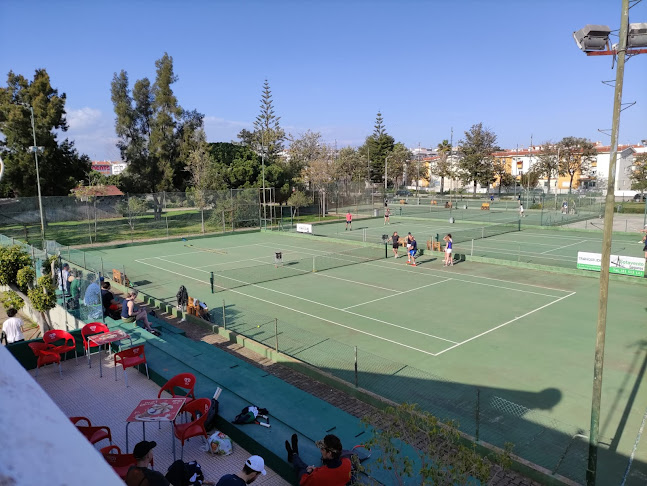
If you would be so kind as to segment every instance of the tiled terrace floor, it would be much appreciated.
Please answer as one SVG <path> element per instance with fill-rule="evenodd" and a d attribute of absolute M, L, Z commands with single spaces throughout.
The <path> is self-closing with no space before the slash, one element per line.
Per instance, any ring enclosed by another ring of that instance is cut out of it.
<path fill-rule="evenodd" d="M 146 379 L 146 375 L 138 372 L 133 368 L 127 370 L 129 387 L 126 387 L 121 366 L 117 371 L 118 382 L 116 381 L 112 362 L 103 351 L 103 378 L 99 377 L 99 364 L 96 353 L 92 357 L 92 368 L 88 368 L 86 356 L 79 356 L 77 366 L 74 359 L 62 362 L 63 380 L 59 379 L 58 368 L 54 366 L 41 367 L 37 382 L 67 416 L 84 416 L 89 418 L 93 425 L 105 425 L 111 428 L 114 443 L 124 452 L 126 448 L 126 419 L 142 399 L 156 398 L 160 388 L 153 382 Z M 196 460 L 201 464 L 206 480 L 216 482 L 223 474 L 239 472 L 245 461 L 255 451 L 247 451 L 234 443 L 232 455 L 226 456 L 214 456 L 200 449 L 205 444 L 201 438 L 194 438 L 185 443 L 184 454 L 184 461 Z M 157 446 L 154 450 L 155 469 L 165 473 L 173 460 L 170 425 L 166 423 L 161 423 L 161 429 L 154 423 L 147 423 L 146 428 L 146 440 L 157 441 Z M 266 467 L 267 475 L 256 480 L 254 485 L 281 486 L 291 484 Z M 132 423 L 129 428 L 129 452 L 142 438 L 142 426 L 138 423 Z M 96 445 L 97 450 L 101 447 L 108 445 L 108 441 L 104 440 Z M 180 459 L 180 443 L 176 440 L 177 459 Z M 35 371 L 30 371 L 31 376 L 35 376 Z"/>

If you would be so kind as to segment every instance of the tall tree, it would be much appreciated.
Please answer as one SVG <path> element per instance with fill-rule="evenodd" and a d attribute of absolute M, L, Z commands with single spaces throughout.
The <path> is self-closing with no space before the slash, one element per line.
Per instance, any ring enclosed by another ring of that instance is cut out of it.
<path fill-rule="evenodd" d="M 163 57 L 156 61 L 156 79 L 153 86 L 147 78 L 136 81 L 131 95 L 127 73 L 123 69 L 119 74 L 115 73 L 111 85 L 111 95 L 116 116 L 115 127 L 122 159 L 129 164 L 124 174 L 124 186 L 128 192 L 136 193 L 153 192 L 155 218 L 160 218 L 162 209 L 161 200 L 156 193 L 160 191 L 184 190 L 188 176 L 184 170 L 191 148 L 182 146 L 191 143 L 194 132 L 202 127 L 202 115 L 194 111 L 186 112 L 182 109 L 172 90 L 172 85 L 178 79 L 173 70 L 173 59 L 166 52 Z"/>
<path fill-rule="evenodd" d="M 394 145 L 393 150 L 388 154 L 387 171 L 387 179 L 393 183 L 392 185 L 397 188 L 403 179 L 406 165 L 412 156 L 411 151 L 402 143 L 399 142 Z"/>
<path fill-rule="evenodd" d="M 384 169 L 385 159 L 388 154 L 392 152 L 395 144 L 395 139 L 387 133 L 384 125 L 384 121 L 381 112 L 378 111 L 372 135 L 367 137 L 363 146 L 358 149 L 365 161 L 370 161 L 368 178 L 370 182 L 384 182 Z"/>
<path fill-rule="evenodd" d="M 484 127 L 482 123 L 478 123 L 470 128 L 470 130 L 464 133 L 465 138 L 459 142 L 459 150 L 461 157 L 459 164 L 461 171 L 461 177 L 465 183 L 469 182 L 473 182 L 473 194 L 476 194 L 477 184 L 488 185 L 493 179 L 493 170 L 492 166 L 493 160 L 491 154 L 500 149 L 496 144 L 497 137 L 495 133 Z"/>
<path fill-rule="evenodd" d="M 453 177 L 453 165 L 450 156 L 452 147 L 448 140 L 445 139 L 437 145 L 438 157 L 431 165 L 431 173 L 440 178 L 440 194 L 444 194 L 444 182 L 445 178 Z"/>
<path fill-rule="evenodd" d="M 510 175 L 510 167 L 508 163 L 505 159 L 497 157 L 493 159 L 492 166 L 492 171 L 495 178 L 498 183 L 498 194 L 501 198 L 501 192 L 502 188 L 509 180 L 506 175 Z"/>
<path fill-rule="evenodd" d="M 629 176 L 631 183 L 631 190 L 639 190 L 642 195 L 647 189 L 647 153 L 642 153 L 634 156 L 634 162 L 629 171 Z"/>
<path fill-rule="evenodd" d="M 569 176 L 569 193 L 571 193 L 574 178 L 576 174 L 586 175 L 590 168 L 591 162 L 595 160 L 597 156 L 597 152 L 594 145 L 589 141 L 584 138 L 570 137 L 565 137 L 558 143 L 559 157 L 559 175 Z"/>
<path fill-rule="evenodd" d="M 37 146 L 44 148 L 38 155 L 41 192 L 43 196 L 68 195 L 70 190 L 90 172 L 90 159 L 85 155 L 79 155 L 72 141 L 66 138 L 59 143 L 57 132 L 66 132 L 68 128 L 65 109 L 66 96 L 51 86 L 49 74 L 43 69 L 37 69 L 32 81 L 11 71 L 7 74 L 7 87 L 0 87 L 0 132 L 4 135 L 0 140 L 0 147 L 6 168 L 0 191 L 5 196 L 35 196 L 37 192 L 35 158 L 29 147 L 34 146 L 30 112 L 29 107 L 21 104 L 32 105 L 34 113 L 34 122 Z"/>
<path fill-rule="evenodd" d="M 533 165 L 532 170 L 541 178 L 547 178 L 547 191 L 549 194 L 551 186 L 551 179 L 559 174 L 559 150 L 557 145 L 549 141 L 545 141 L 541 146 L 537 160 Z"/>

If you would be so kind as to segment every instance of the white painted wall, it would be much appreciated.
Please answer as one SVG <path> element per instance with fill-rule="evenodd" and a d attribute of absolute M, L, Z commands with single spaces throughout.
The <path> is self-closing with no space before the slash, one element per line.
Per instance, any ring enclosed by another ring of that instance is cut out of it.
<path fill-rule="evenodd" d="M 2 388 L 0 394 L 0 446 L 1 455 L 0 466 L 0 484 L 21 486 L 46 484 L 53 486 L 76 484 L 90 484 L 100 486 L 120 486 L 124 484 L 95 448 L 85 438 L 4 346 L 0 346 L 0 381 Z M 57 380 L 58 372 L 51 376 Z"/>

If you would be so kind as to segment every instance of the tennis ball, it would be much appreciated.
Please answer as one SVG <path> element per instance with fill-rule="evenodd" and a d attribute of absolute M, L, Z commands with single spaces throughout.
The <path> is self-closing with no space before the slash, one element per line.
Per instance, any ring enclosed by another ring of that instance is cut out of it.
<path fill-rule="evenodd" d="M 257 325 L 257 328 L 260 328 L 260 325 Z"/>

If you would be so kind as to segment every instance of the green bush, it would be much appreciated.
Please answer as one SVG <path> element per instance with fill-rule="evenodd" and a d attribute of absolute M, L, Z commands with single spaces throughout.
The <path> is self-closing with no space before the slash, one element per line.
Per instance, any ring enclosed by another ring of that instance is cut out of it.
<path fill-rule="evenodd" d="M 38 279 L 36 287 L 28 291 L 28 297 L 34 309 L 40 312 L 45 312 L 55 307 L 56 303 L 56 294 L 54 285 L 51 278 L 48 276 L 43 276 Z"/>
<path fill-rule="evenodd" d="M 31 256 L 18 245 L 14 245 L 9 247 L 0 247 L 0 284 L 4 285 L 15 284 L 18 271 L 24 267 L 31 265 Z"/>
<path fill-rule="evenodd" d="M 530 209 L 542 209 L 542 204 L 538 203 L 534 204 L 533 203 L 530 207 Z"/>
<path fill-rule="evenodd" d="M 18 310 L 22 309 L 24 306 L 24 301 L 16 292 L 12 291 L 7 291 L 0 295 L 0 302 L 6 311 L 11 308 Z"/>
<path fill-rule="evenodd" d="M 615 205 L 617 212 L 628 214 L 644 214 L 645 210 L 645 203 L 622 203 Z M 620 210 L 618 212 L 618 206 L 620 206 Z"/>
<path fill-rule="evenodd" d="M 34 282 L 36 278 L 36 273 L 34 269 L 30 266 L 26 266 L 21 269 L 17 272 L 16 278 L 16 282 L 19 289 L 23 292 L 27 292 L 28 288 L 32 287 Z"/>

